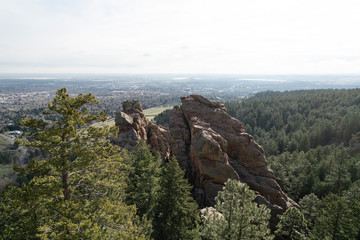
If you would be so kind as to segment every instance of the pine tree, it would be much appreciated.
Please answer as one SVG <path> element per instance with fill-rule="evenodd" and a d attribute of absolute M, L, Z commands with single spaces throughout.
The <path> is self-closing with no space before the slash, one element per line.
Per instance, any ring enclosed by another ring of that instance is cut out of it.
<path fill-rule="evenodd" d="M 360 196 L 358 199 L 354 200 L 350 203 L 351 209 L 351 230 L 353 233 L 354 239 L 360 240 Z"/>
<path fill-rule="evenodd" d="M 349 161 L 350 157 L 346 150 L 342 148 L 334 148 L 334 151 L 332 156 L 331 154 L 329 161 L 331 161 L 331 168 L 328 175 L 327 175 L 325 179 L 325 183 L 326 183 L 328 188 L 334 193 L 339 194 L 344 190 L 349 188 L 351 184 L 350 174 L 348 169 Z"/>
<path fill-rule="evenodd" d="M 128 186 L 126 190 L 126 199 L 127 203 L 136 205 L 137 215 L 142 226 L 145 235 L 150 237 L 153 231 L 152 224 L 154 216 L 154 208 L 156 204 L 157 196 L 159 189 L 159 182 L 162 160 L 159 155 L 155 156 L 151 153 L 150 149 L 144 142 L 140 142 L 137 146 L 135 151 L 128 152 L 127 150 L 123 150 L 122 153 L 125 163 L 129 164 L 128 176 L 126 180 Z"/>
<path fill-rule="evenodd" d="M 187 240 L 196 238 L 196 226 L 199 220 L 199 212 L 195 201 L 190 194 L 191 187 L 188 183 L 186 179 L 184 179 L 184 172 L 180 167 L 177 161 L 173 157 L 165 166 L 162 170 L 160 181 L 160 187 L 154 212 L 154 218 L 153 222 L 154 230 L 154 239 L 173 240 L 180 239 Z"/>
<path fill-rule="evenodd" d="M 350 223 L 348 229 L 350 233 L 349 235 L 349 239 L 353 239 L 360 240 L 360 181 L 358 180 L 352 184 L 352 186 L 349 190 L 345 192 L 344 197 L 350 209 L 350 215 L 349 213 Z"/>
<path fill-rule="evenodd" d="M 125 159 L 129 164 L 130 168 L 129 173 L 127 180 L 128 185 L 127 192 L 127 198 L 130 204 L 135 204 L 137 209 L 137 214 L 140 216 L 147 215 L 147 217 L 152 218 L 153 213 L 153 209 L 155 205 L 156 201 L 156 195 L 159 189 L 160 168 L 162 161 L 160 156 L 154 156 L 151 152 L 149 147 L 144 143 L 140 142 L 136 148 L 136 150 L 129 153 L 127 159 Z"/>
<path fill-rule="evenodd" d="M 279 217 L 280 219 L 279 223 L 277 225 L 277 229 L 275 232 L 276 236 L 282 237 L 286 239 L 297 240 L 306 239 L 306 233 L 307 229 L 306 220 L 305 220 L 303 215 L 300 211 L 300 210 L 294 207 L 287 209 L 284 214 L 283 214 Z"/>
<path fill-rule="evenodd" d="M 2 229 L 6 228 L 7 239 L 13 239 L 21 233 L 29 239 L 100 239 L 117 238 L 126 239 L 141 238 L 140 230 L 133 223 L 136 208 L 124 204 L 126 167 L 123 163 L 119 153 L 119 148 L 111 144 L 108 138 L 116 129 L 90 127 L 86 127 L 95 120 L 105 120 L 106 116 L 102 112 L 97 115 L 92 115 L 85 109 L 85 105 L 98 103 L 92 94 L 80 95 L 76 97 L 70 97 L 65 88 L 57 90 L 55 98 L 49 105 L 49 110 L 43 113 L 53 118 L 50 122 L 39 119 L 25 118 L 21 124 L 31 129 L 29 138 L 20 143 L 26 146 L 39 148 L 49 154 L 50 158 L 38 161 L 33 159 L 25 168 L 17 168 L 16 171 L 20 174 L 29 174 L 35 177 L 26 185 L 19 189 L 15 188 L 8 190 L 1 202 L 1 208 L 6 211 L 5 217 L 1 216 Z M 24 223 L 19 226 L 16 219 L 21 219 Z M 31 221 L 31 229 L 25 224 Z M 13 208 L 13 212 L 5 210 Z"/>
<path fill-rule="evenodd" d="M 319 207 L 320 201 L 318 197 L 313 193 L 312 193 L 305 196 L 301 199 L 299 203 L 301 207 L 305 218 L 308 222 L 308 225 L 311 227 L 314 223 L 316 216 L 317 211 Z"/>
<path fill-rule="evenodd" d="M 347 228 L 350 220 L 349 215 L 349 210 L 345 200 L 341 197 L 331 193 L 321 200 L 321 206 L 318 212 L 313 229 L 310 234 L 310 238 L 318 240 L 328 239 L 334 240 L 349 239 L 347 235 L 348 235 Z"/>
<path fill-rule="evenodd" d="M 255 194 L 246 184 L 241 184 L 235 180 L 229 179 L 225 184 L 223 191 L 220 191 L 215 199 L 216 203 L 214 212 L 208 208 L 205 214 L 201 235 L 206 239 L 215 240 L 222 239 L 231 240 L 254 239 L 272 239 L 268 225 L 270 217 L 270 211 L 266 206 L 258 204 L 254 202 Z"/>

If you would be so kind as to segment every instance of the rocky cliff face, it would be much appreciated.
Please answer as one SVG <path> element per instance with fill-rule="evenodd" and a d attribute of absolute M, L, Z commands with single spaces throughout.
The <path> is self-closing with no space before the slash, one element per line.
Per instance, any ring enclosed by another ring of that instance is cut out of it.
<path fill-rule="evenodd" d="M 290 207 L 298 205 L 283 192 L 277 182 L 273 173 L 269 168 L 262 147 L 255 142 L 250 135 L 245 132 L 242 123 L 228 115 L 223 104 L 209 100 L 199 95 L 192 95 L 181 98 L 182 105 L 173 108 L 171 115 L 168 129 L 154 125 L 145 119 L 139 102 L 125 102 L 123 108 L 125 113 L 118 113 L 116 117 L 116 124 L 119 128 L 119 136 L 117 140 L 119 145 L 131 149 L 135 147 L 138 141 L 142 140 L 148 143 L 164 157 L 168 159 L 171 155 L 175 156 L 182 168 L 186 169 L 187 174 L 195 188 L 194 194 L 200 206 L 210 206 L 214 204 L 214 198 L 227 180 L 231 178 L 247 184 L 256 192 L 258 202 L 267 205 L 271 210 L 276 223 L 276 215 Z"/>
<path fill-rule="evenodd" d="M 214 199 L 218 192 L 229 178 L 235 179 L 248 184 L 257 194 L 257 201 L 268 206 L 272 211 L 273 217 L 290 207 L 298 205 L 293 201 L 283 192 L 278 184 L 272 171 L 269 169 L 263 149 L 252 138 L 252 136 L 246 133 L 241 122 L 233 118 L 227 114 L 223 104 L 209 100 L 199 95 L 193 95 L 182 98 L 182 107 L 175 107 L 172 111 L 169 125 L 172 138 L 173 153 L 177 158 L 182 167 L 187 168 L 192 168 L 192 177 L 197 188 L 196 193 L 201 203 L 208 206 L 214 204 Z"/>

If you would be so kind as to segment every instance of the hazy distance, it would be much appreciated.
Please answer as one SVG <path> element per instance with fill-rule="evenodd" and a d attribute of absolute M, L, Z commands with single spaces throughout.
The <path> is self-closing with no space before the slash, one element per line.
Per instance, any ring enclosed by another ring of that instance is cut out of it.
<path fill-rule="evenodd" d="M 90 1 L 74 0 L 0 0 L 0 73 L 130 73 L 141 74 L 145 73 L 262 74 L 359 74 L 360 58 L 360 33 L 358 29 L 360 22 L 359 8 L 360 2 L 355 0 L 314 1 L 310 0 L 298 1 L 278 0 L 268 1 L 264 0 L 244 1 L 231 0 L 227 1 L 209 0 L 174 0 L 170 1 L 150 0 L 119 1 L 115 0 L 94 0 Z"/>

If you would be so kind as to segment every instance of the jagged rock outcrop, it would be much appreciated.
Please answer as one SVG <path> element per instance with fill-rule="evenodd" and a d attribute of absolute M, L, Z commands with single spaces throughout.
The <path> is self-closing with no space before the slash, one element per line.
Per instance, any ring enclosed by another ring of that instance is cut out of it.
<path fill-rule="evenodd" d="M 263 149 L 252 138 L 252 136 L 246 133 L 241 122 L 228 115 L 223 104 L 209 100 L 199 95 L 191 95 L 183 98 L 181 107 L 175 107 L 172 111 L 169 125 L 172 138 L 172 146 L 173 152 L 182 167 L 191 169 L 193 181 L 197 188 L 198 200 L 201 199 L 200 203 L 208 206 L 214 204 L 214 199 L 217 194 L 227 179 L 232 178 L 248 184 L 257 194 L 257 201 L 268 206 L 271 210 L 275 221 L 275 216 L 292 206 L 298 206 L 295 202 L 290 199 L 281 189 L 276 180 L 273 172 L 269 169 Z"/>
<path fill-rule="evenodd" d="M 121 146 L 132 150 L 140 140 L 145 141 L 164 157 L 169 159 L 170 155 L 175 156 L 182 168 L 186 170 L 186 174 L 194 186 L 195 192 L 194 194 L 200 206 L 212 206 L 217 193 L 222 189 L 224 183 L 230 178 L 246 183 L 256 192 L 258 202 L 267 205 L 272 211 L 272 223 L 277 223 L 276 215 L 283 212 L 290 207 L 298 205 L 285 194 L 277 183 L 273 172 L 269 169 L 263 149 L 253 140 L 252 136 L 246 133 L 241 122 L 228 115 L 223 104 L 209 100 L 199 95 L 192 95 L 181 98 L 182 105 L 173 108 L 169 123 L 169 129 L 157 126 L 147 121 L 142 112 L 141 106 L 138 101 L 128 101 L 123 104 L 124 112 L 116 114 L 116 125 L 119 129 L 119 136 L 116 142 Z"/>
<path fill-rule="evenodd" d="M 145 118 L 141 104 L 138 100 L 128 100 L 123 103 L 123 112 L 117 112 L 115 118 L 115 124 L 119 130 L 117 138 L 112 141 L 121 147 L 125 148 L 129 150 L 134 150 L 137 144 L 141 141 L 143 141 L 150 145 L 154 153 L 160 153 L 164 159 L 170 159 L 170 135 L 168 129 L 156 125 L 150 122 Z"/>

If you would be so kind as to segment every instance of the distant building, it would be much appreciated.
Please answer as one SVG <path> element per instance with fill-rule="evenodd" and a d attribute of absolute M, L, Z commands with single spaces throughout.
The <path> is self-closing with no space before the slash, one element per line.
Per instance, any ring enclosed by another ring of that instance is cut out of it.
<path fill-rule="evenodd" d="M 11 135 L 21 135 L 21 131 L 17 130 L 13 131 L 9 131 L 8 134 Z"/>

